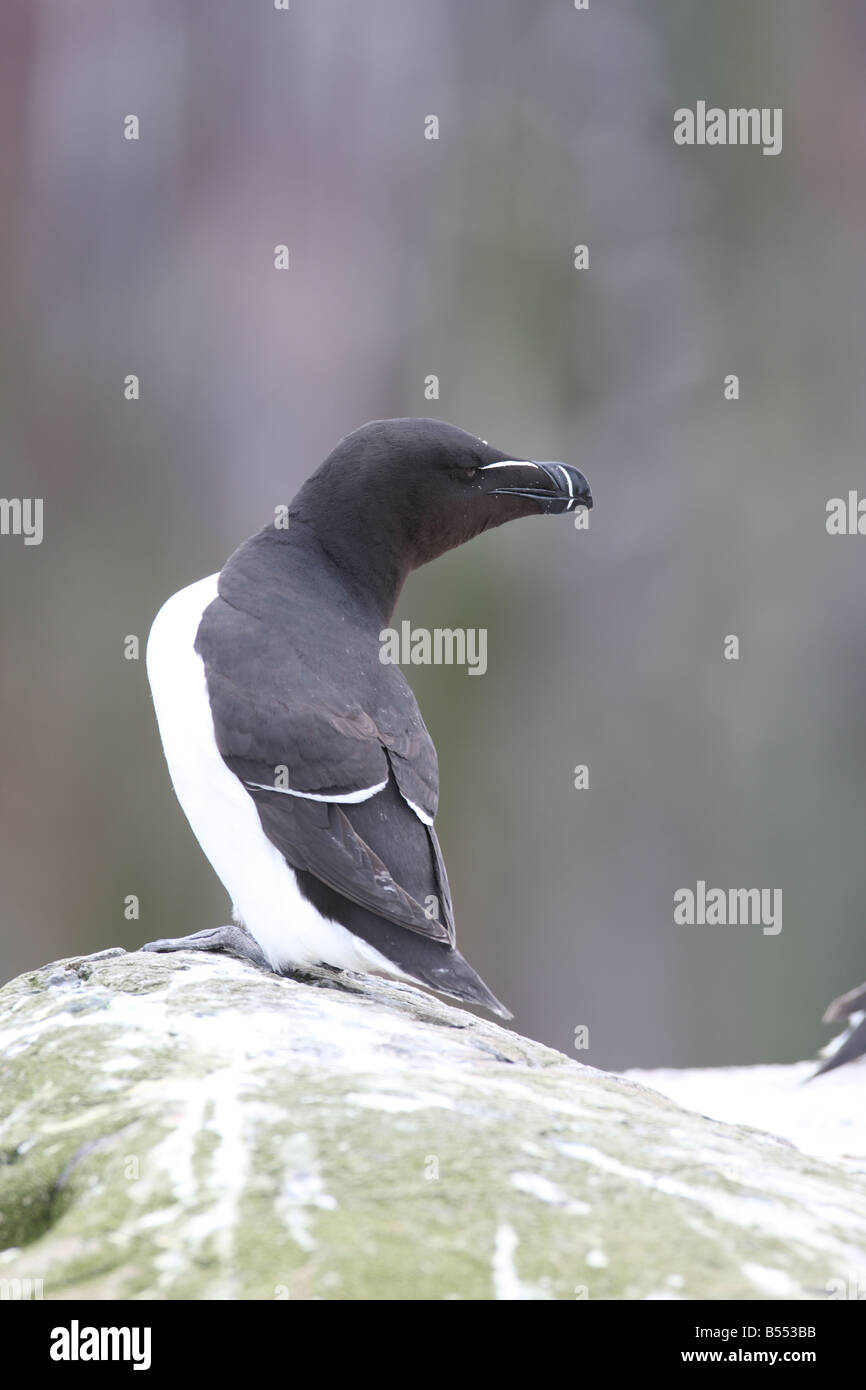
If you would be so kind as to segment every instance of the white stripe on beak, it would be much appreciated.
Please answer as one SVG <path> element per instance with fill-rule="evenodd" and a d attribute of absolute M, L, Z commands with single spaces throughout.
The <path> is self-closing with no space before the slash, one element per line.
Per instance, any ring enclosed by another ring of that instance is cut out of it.
<path fill-rule="evenodd" d="M 565 509 L 566 511 L 570 510 L 575 500 L 571 478 L 567 470 L 561 464 L 554 464 L 564 476 L 567 486 L 570 499 Z"/>

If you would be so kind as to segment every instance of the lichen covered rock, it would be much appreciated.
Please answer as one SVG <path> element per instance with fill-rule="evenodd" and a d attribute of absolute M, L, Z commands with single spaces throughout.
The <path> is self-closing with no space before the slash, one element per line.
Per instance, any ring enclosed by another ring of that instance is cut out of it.
<path fill-rule="evenodd" d="M 405 986 L 359 977 L 277 978 L 232 958 L 119 954 L 61 961 L 0 989 L 0 1280 L 41 1280 L 45 1298 L 328 1299 L 823 1298 L 841 1280 L 866 1282 L 866 1181 L 768 1135 L 708 1120 L 632 1082 L 601 1073 Z"/>

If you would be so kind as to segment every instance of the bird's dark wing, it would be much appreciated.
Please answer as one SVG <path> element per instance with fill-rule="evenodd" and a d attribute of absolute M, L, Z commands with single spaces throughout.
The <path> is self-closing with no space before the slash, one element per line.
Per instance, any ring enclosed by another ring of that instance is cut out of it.
<path fill-rule="evenodd" d="M 417 808 L 431 821 L 435 818 L 438 805 L 438 764 L 435 748 L 424 723 L 410 687 L 400 671 L 395 667 L 390 667 L 392 707 L 395 703 L 400 712 L 399 720 L 393 720 L 393 714 L 377 714 L 376 721 L 380 739 L 388 754 L 389 763 L 398 787 L 404 799 Z"/>
<path fill-rule="evenodd" d="M 444 944 L 454 945 L 454 923 L 447 883 L 434 830 L 423 824 L 404 803 L 391 780 L 382 792 L 356 806 L 314 801 L 251 789 L 265 832 L 294 868 L 307 871 L 352 902 L 396 924 Z"/>
<path fill-rule="evenodd" d="M 395 701 L 392 686 L 386 715 L 368 712 L 283 647 L 277 659 L 262 660 L 256 645 L 264 636 L 249 629 L 212 641 L 214 621 L 235 628 L 239 616 L 216 599 L 200 627 L 196 645 L 204 660 L 217 745 L 223 758 L 255 801 L 264 831 L 294 869 L 306 871 L 353 902 L 401 926 L 447 944 L 454 944 L 454 922 L 447 879 L 435 833 L 407 802 L 432 819 L 438 798 L 436 753 L 406 681 Z"/>

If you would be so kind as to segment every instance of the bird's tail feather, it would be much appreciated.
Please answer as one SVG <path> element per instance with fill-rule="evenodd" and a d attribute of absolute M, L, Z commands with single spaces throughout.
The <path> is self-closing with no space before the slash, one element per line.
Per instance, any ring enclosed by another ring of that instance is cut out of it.
<path fill-rule="evenodd" d="M 440 947 L 436 954 L 442 956 L 441 960 L 432 959 L 429 964 L 416 961 L 406 970 L 412 977 L 436 992 L 461 1001 L 482 1007 L 506 1020 L 513 1018 L 512 1012 L 498 1000 L 482 979 L 455 948 L 442 951 Z"/>

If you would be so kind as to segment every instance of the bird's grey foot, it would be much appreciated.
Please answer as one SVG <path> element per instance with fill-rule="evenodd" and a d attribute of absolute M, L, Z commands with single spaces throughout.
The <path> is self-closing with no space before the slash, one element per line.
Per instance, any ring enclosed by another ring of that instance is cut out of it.
<path fill-rule="evenodd" d="M 233 954 L 248 960 L 270 972 L 272 968 L 254 938 L 244 929 L 235 925 L 225 925 L 220 927 L 202 930 L 185 937 L 160 939 L 143 945 L 140 950 L 154 952 L 170 952 L 183 950 L 202 951 L 221 951 Z"/>

